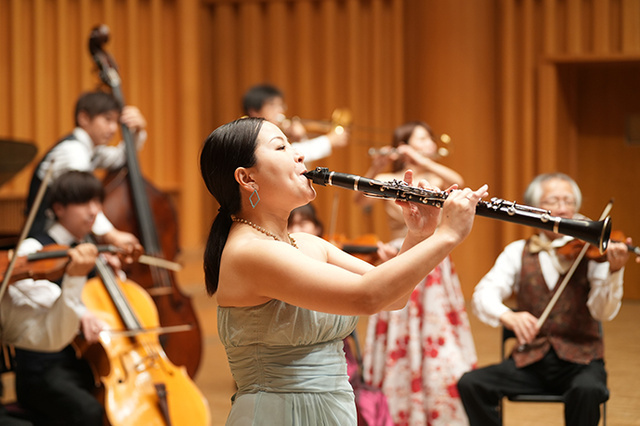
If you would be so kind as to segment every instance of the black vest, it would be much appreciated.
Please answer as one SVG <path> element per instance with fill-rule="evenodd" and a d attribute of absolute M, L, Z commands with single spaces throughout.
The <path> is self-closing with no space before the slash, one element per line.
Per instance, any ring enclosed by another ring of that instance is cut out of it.
<path fill-rule="evenodd" d="M 601 359 L 603 355 L 603 343 L 599 331 L 598 323 L 591 315 L 587 306 L 590 286 L 587 276 L 588 260 L 583 259 L 555 304 L 536 339 L 522 351 L 514 351 L 512 355 L 519 368 L 541 360 L 552 346 L 559 358 L 573 363 L 588 364 L 594 359 Z M 517 296 L 518 309 L 527 311 L 539 318 L 554 295 L 557 291 L 566 274 L 560 276 L 553 290 L 549 289 L 542 275 L 539 260 L 539 255 L 530 253 L 527 243 L 523 252 L 520 286 Z"/>
<path fill-rule="evenodd" d="M 69 134 L 57 142 L 47 153 L 38 164 L 34 171 L 30 184 L 29 191 L 27 198 L 26 205 L 25 216 L 28 215 L 35 201 L 36 196 L 42 183 L 42 179 L 38 175 L 44 161 L 50 154 L 53 149 L 59 144 L 68 140 L 78 140 L 73 134 Z M 48 187 L 37 211 L 35 218 L 29 233 L 29 236 L 41 235 L 45 231 L 46 219 L 45 211 L 50 207 L 50 191 Z"/>

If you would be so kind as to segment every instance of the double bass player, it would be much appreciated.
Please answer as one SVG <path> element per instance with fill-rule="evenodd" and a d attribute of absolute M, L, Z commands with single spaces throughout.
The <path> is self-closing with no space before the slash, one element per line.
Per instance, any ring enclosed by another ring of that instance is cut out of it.
<path fill-rule="evenodd" d="M 76 101 L 74 118 L 76 127 L 70 133 L 59 140 L 46 154 L 34 170 L 27 199 L 27 212 L 31 208 L 42 179 L 49 169 L 53 168 L 52 178 L 54 180 L 66 171 L 75 170 L 93 172 L 98 169 L 114 170 L 122 167 L 126 160 L 123 141 L 116 146 L 107 146 L 123 123 L 130 129 L 135 140 L 137 149 L 141 149 L 146 141 L 146 120 L 138 108 L 134 106 L 122 106 L 112 94 L 100 91 L 82 93 Z M 138 238 L 130 233 L 116 229 L 101 211 L 97 217 L 92 231 L 101 242 L 123 247 L 139 245 Z M 51 215 L 47 213 L 48 196 L 47 192 L 37 214 L 30 233 L 34 235 L 44 231 L 52 221 Z"/>

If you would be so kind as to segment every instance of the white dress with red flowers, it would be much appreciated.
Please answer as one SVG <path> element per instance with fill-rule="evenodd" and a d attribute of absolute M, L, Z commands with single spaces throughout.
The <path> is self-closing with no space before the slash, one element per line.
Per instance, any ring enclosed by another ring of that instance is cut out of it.
<path fill-rule="evenodd" d="M 468 420 L 457 391 L 457 381 L 463 373 L 475 367 L 477 359 L 459 280 L 449 256 L 415 288 L 407 305 L 401 310 L 380 313 L 370 316 L 364 354 L 364 375 L 367 383 L 381 388 L 387 397 L 390 411 L 396 425 L 400 426 L 407 425 L 468 425 Z"/>

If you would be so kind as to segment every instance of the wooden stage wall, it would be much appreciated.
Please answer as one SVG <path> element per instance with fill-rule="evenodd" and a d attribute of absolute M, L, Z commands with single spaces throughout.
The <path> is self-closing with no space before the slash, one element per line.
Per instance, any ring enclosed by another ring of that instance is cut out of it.
<path fill-rule="evenodd" d="M 172 195 L 178 210 L 183 251 L 197 250 L 202 245 L 217 207 L 200 182 L 197 154 L 206 135 L 217 126 L 242 115 L 240 97 L 253 84 L 268 82 L 278 85 L 285 93 L 289 116 L 327 120 L 335 108 L 348 107 L 353 113 L 352 142 L 316 164 L 351 173 L 364 173 L 368 167 L 367 148 L 387 144 L 393 127 L 407 120 L 422 119 L 453 138 L 454 153 L 444 162 L 462 173 L 467 184 L 475 187 L 488 182 L 492 196 L 521 201 L 525 184 L 538 173 L 558 170 L 574 175 L 584 192 L 584 213 L 595 218 L 609 199 L 614 197 L 613 226 L 640 241 L 640 225 L 634 220 L 640 155 L 637 143 L 626 141 L 627 121 L 639 114 L 640 2 L 631 0 L 241 0 L 0 0 L 0 138 L 31 141 L 40 151 L 32 163 L 0 189 L 0 232 L 14 232 L 22 226 L 21 210 L 32 168 L 47 149 L 73 126 L 72 107 L 79 93 L 95 88 L 99 81 L 87 48 L 90 30 L 97 24 L 108 24 L 112 39 L 104 46 L 119 63 L 126 100 L 142 109 L 149 122 L 149 139 L 139 158 L 144 174 L 153 184 Z M 453 254 L 467 297 L 506 243 L 529 234 L 531 229 L 479 217 L 471 235 Z M 366 214 L 352 203 L 352 194 L 345 190 L 319 188 L 316 203 L 326 226 L 337 208 L 336 232 L 352 237 L 372 232 L 384 239 L 389 236 L 381 206 Z M 627 269 L 626 298 L 640 298 L 639 267 L 630 263 Z"/>

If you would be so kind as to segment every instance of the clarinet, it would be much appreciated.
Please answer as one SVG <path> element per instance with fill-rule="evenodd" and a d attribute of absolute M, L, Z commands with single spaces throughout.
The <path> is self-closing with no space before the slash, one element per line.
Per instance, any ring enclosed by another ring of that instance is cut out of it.
<path fill-rule="evenodd" d="M 599 222 L 586 219 L 568 219 L 550 215 L 550 211 L 530 206 L 519 204 L 494 197 L 489 201 L 479 201 L 476 207 L 476 215 L 546 230 L 576 238 L 594 245 L 603 253 L 608 246 L 611 229 L 611 218 L 607 217 Z M 441 208 L 448 196 L 447 191 L 434 191 L 411 186 L 405 182 L 396 180 L 388 181 L 381 181 L 356 175 L 335 172 L 323 167 L 319 167 L 303 174 L 315 184 L 326 186 L 336 186 L 362 192 L 371 197 L 398 200 L 419 203 Z"/>

